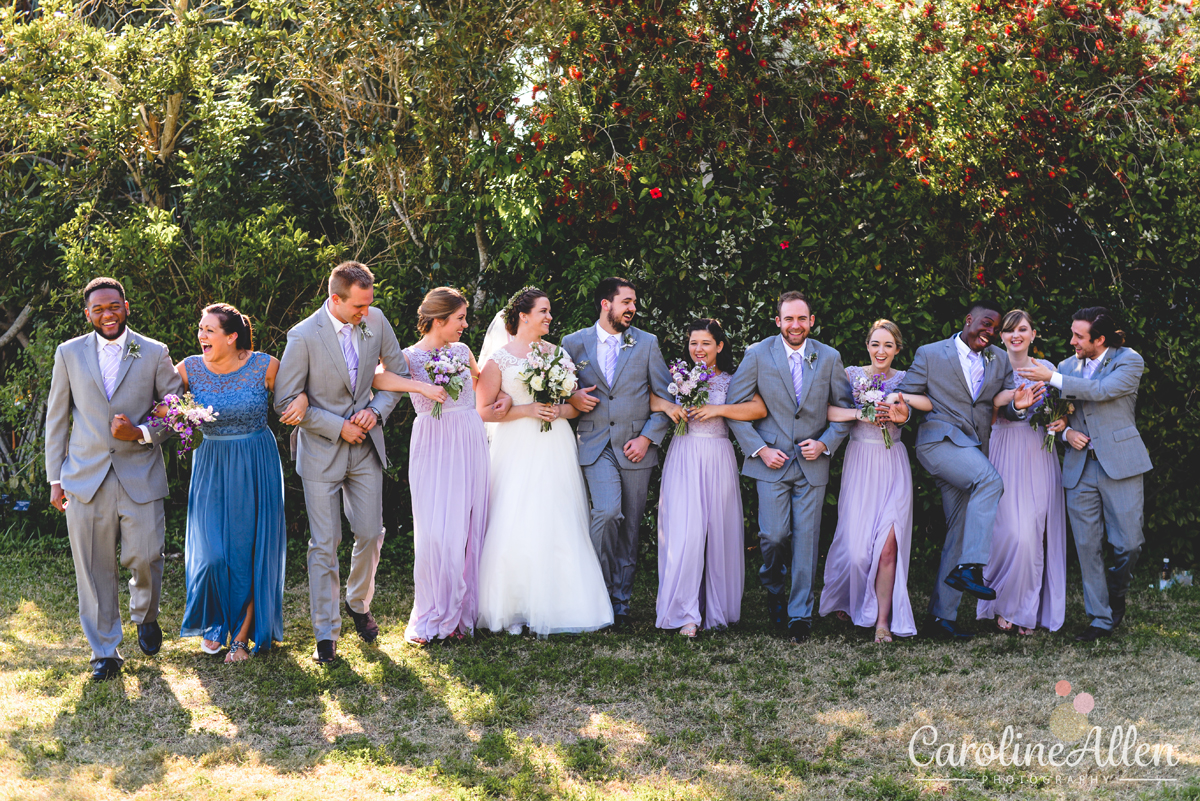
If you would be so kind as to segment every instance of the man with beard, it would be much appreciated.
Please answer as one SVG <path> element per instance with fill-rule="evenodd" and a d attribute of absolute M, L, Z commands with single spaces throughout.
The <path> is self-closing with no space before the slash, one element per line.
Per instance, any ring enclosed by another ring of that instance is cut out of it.
<path fill-rule="evenodd" d="M 121 282 L 100 276 L 84 288 L 85 314 L 94 331 L 61 344 L 56 350 L 46 418 L 45 453 L 53 507 L 65 513 L 76 575 L 81 625 L 92 651 L 92 680 L 101 681 L 117 677 L 123 661 L 118 649 L 123 634 L 119 608 L 117 547 L 120 543 L 121 564 L 133 573 L 129 582 L 131 618 L 137 627 L 139 648 L 148 656 L 159 652 L 163 635 L 157 621 L 162 580 L 165 521 L 163 500 L 168 490 L 161 445 L 172 433 L 166 425 L 152 428 L 146 424 L 158 399 L 184 391 L 165 345 L 126 328 L 129 307 Z"/>
<path fill-rule="evenodd" d="M 658 463 L 657 447 L 672 424 L 666 414 L 650 412 L 651 392 L 667 399 L 671 378 L 655 336 L 631 326 L 638 302 L 635 286 L 624 278 L 612 277 L 600 281 L 594 294 L 599 319 L 596 324 L 570 334 L 561 343 L 577 366 L 580 385 L 588 385 L 574 394 L 569 402 L 582 413 L 576 425 L 579 458 L 588 488 L 591 506 L 590 533 L 610 596 L 617 630 L 629 627 L 629 606 L 637 555 L 638 532 L 647 497 L 651 468 Z"/>
<path fill-rule="evenodd" d="M 939 639 L 966 641 L 974 635 L 956 626 L 957 611 L 963 591 L 983 600 L 993 600 L 997 593 L 983 583 L 983 568 L 988 561 L 995 517 L 1004 486 L 1001 477 L 987 458 L 993 415 L 993 398 L 1002 390 L 1014 390 L 1014 400 L 1001 410 L 1008 419 L 1024 420 L 1025 410 L 1042 396 L 1042 384 L 1016 389 L 1012 369 L 1005 351 L 990 344 L 997 338 L 1002 312 L 996 303 L 981 300 L 974 303 L 966 315 L 962 330 L 949 339 L 920 347 L 899 389 L 889 416 L 900 425 L 909 419 L 909 405 L 927 413 L 918 430 L 915 451 L 918 461 L 933 475 L 942 496 L 947 529 L 938 576 L 931 598 L 923 634 Z"/>
<path fill-rule="evenodd" d="M 810 637 L 821 518 L 828 480 L 830 458 L 848 434 L 854 422 L 826 422 L 829 406 L 853 408 L 852 392 L 838 351 L 807 337 L 815 320 L 808 299 L 801 292 L 789 291 L 779 297 L 775 322 L 781 333 L 749 347 L 728 388 L 726 403 L 735 404 L 751 400 L 757 391 L 767 405 L 768 417 L 752 422 L 729 420 L 729 426 L 746 456 L 741 474 L 756 479 L 759 501 L 760 546 L 763 560 L 759 578 L 767 592 L 770 621 L 794 643 L 801 643 Z"/>

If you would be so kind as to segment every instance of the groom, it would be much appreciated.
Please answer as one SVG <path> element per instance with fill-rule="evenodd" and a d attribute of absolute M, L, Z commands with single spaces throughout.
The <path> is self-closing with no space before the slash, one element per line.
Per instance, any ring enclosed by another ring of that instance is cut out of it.
<path fill-rule="evenodd" d="M 610 596 L 616 629 L 628 629 L 630 600 L 637 555 L 638 532 L 647 497 L 651 470 L 658 462 L 657 447 L 671 425 L 668 416 L 650 411 L 650 392 L 667 399 L 671 379 L 655 336 L 632 327 L 637 301 L 636 288 L 625 278 L 611 277 L 600 281 L 594 294 L 599 319 L 596 324 L 568 335 L 561 344 L 576 364 L 581 385 L 588 385 L 574 394 L 569 402 L 582 413 L 577 423 L 579 461 L 587 483 L 591 505 L 590 533 Z"/>
<path fill-rule="evenodd" d="M 852 392 L 838 351 L 807 337 L 815 320 L 806 296 L 791 290 L 779 296 L 775 321 L 781 332 L 748 348 L 729 386 L 726 403 L 735 404 L 750 401 L 757 392 L 767 404 L 768 416 L 755 422 L 729 420 L 729 425 L 746 456 L 741 473 L 756 480 L 760 505 L 759 520 L 763 564 L 759 577 L 767 592 L 771 620 L 778 628 L 786 625 L 789 641 L 799 644 L 810 637 L 822 509 L 828 480 L 830 458 L 849 432 L 854 423 L 827 423 L 828 406 L 853 407 Z"/>
<path fill-rule="evenodd" d="M 379 630 L 370 610 L 384 533 L 382 515 L 383 469 L 387 466 L 382 425 L 398 400 L 398 394 L 371 391 L 375 366 L 381 361 L 390 372 L 408 376 L 407 365 L 393 330 L 383 313 L 372 308 L 374 275 L 360 262 L 347 261 L 334 268 L 328 280 L 328 297 L 319 310 L 290 330 L 275 382 L 275 408 L 281 415 L 301 392 L 306 393 L 310 404 L 298 430 L 296 460 L 302 480 L 310 527 L 308 562 L 311 618 L 317 643 L 313 659 L 319 664 L 329 664 L 337 658 L 336 645 L 341 629 L 339 602 L 341 588 L 337 548 L 341 540 L 343 509 L 355 538 L 346 588 L 345 611 L 353 620 L 357 634 L 368 644 L 376 639 Z"/>
<path fill-rule="evenodd" d="M 45 461 L 53 506 L 65 515 L 76 575 L 80 622 L 92 652 L 92 681 L 117 678 L 124 660 L 117 649 L 123 637 L 118 598 L 118 542 L 123 566 L 130 570 L 130 613 L 137 627 L 139 648 L 147 655 L 157 654 L 163 634 L 157 621 L 162 579 L 165 520 L 163 500 L 169 491 L 160 444 L 173 434 L 167 426 L 150 428 L 146 423 L 157 402 L 168 394 L 182 394 L 182 383 L 171 362 L 166 346 L 127 329 L 129 306 L 121 282 L 100 276 L 84 287 L 84 313 L 94 331 L 61 344 L 56 350 L 46 416 Z"/>

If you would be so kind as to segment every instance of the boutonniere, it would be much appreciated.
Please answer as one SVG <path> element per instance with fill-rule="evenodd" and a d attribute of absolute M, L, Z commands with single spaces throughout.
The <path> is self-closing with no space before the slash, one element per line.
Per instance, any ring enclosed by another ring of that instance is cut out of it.
<path fill-rule="evenodd" d="M 373 335 L 370 329 L 365 322 L 360 323 L 358 327 L 361 335 L 364 339 L 371 338 Z"/>
<path fill-rule="evenodd" d="M 815 350 L 807 356 L 805 360 L 807 361 L 809 368 L 811 368 L 815 365 L 817 358 L 817 353 Z"/>
<path fill-rule="evenodd" d="M 1101 370 L 1102 369 L 1106 367 L 1111 363 L 1112 359 L 1113 358 L 1107 358 L 1102 362 L 1101 366 Z"/>
<path fill-rule="evenodd" d="M 982 351 L 982 356 L 985 362 L 989 364 L 994 360 L 995 354 L 989 350 Z"/>
<path fill-rule="evenodd" d="M 621 350 L 634 347 L 636 345 L 636 341 L 630 333 L 626 332 L 624 336 L 622 341 Z"/>
<path fill-rule="evenodd" d="M 590 365 L 590 360 L 584 360 L 579 362 L 576 366 L 578 370 L 582 370 Z"/>
<path fill-rule="evenodd" d="M 127 358 L 140 359 L 140 344 L 132 341 L 127 344 L 125 356 L 124 356 L 123 360 Z"/>

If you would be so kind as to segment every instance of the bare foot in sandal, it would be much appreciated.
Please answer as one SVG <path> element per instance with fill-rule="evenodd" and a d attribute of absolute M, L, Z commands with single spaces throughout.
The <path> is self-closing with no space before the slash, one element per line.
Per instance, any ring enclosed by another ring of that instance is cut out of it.
<path fill-rule="evenodd" d="M 893 642 L 892 634 L 886 626 L 877 626 L 875 632 L 875 637 L 874 642 L 878 644 Z"/>
<path fill-rule="evenodd" d="M 225 658 L 225 663 L 230 664 L 238 662 L 248 661 L 252 655 L 249 650 L 247 643 L 236 640 L 234 640 Z"/>

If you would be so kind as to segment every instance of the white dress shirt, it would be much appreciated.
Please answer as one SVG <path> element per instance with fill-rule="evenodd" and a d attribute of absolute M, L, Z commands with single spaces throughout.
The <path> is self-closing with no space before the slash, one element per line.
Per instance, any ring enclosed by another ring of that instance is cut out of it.
<path fill-rule="evenodd" d="M 106 340 L 94 331 L 92 335 L 97 358 L 103 365 L 103 352 L 105 347 L 111 344 L 118 345 L 121 361 L 128 357 L 125 350 L 129 332 L 127 328 L 114 340 Z M 149 444 L 151 437 L 149 428 L 145 425 L 136 426 L 143 435 L 138 444 Z M 51 486 L 58 485 L 60 481 L 49 481 Z"/>
<path fill-rule="evenodd" d="M 954 337 L 959 362 L 969 391 L 974 391 L 974 384 L 971 373 L 971 358 L 972 351 L 962 338 L 961 333 Z M 982 359 L 982 353 L 978 356 Z"/>
<path fill-rule="evenodd" d="M 338 319 L 333 313 L 331 307 L 331 301 L 328 299 L 324 305 L 325 310 L 333 325 L 340 344 L 341 340 L 341 332 L 346 323 Z M 350 332 L 352 348 L 356 354 L 361 355 L 359 344 L 360 333 L 357 325 L 351 324 L 351 330 Z"/>

